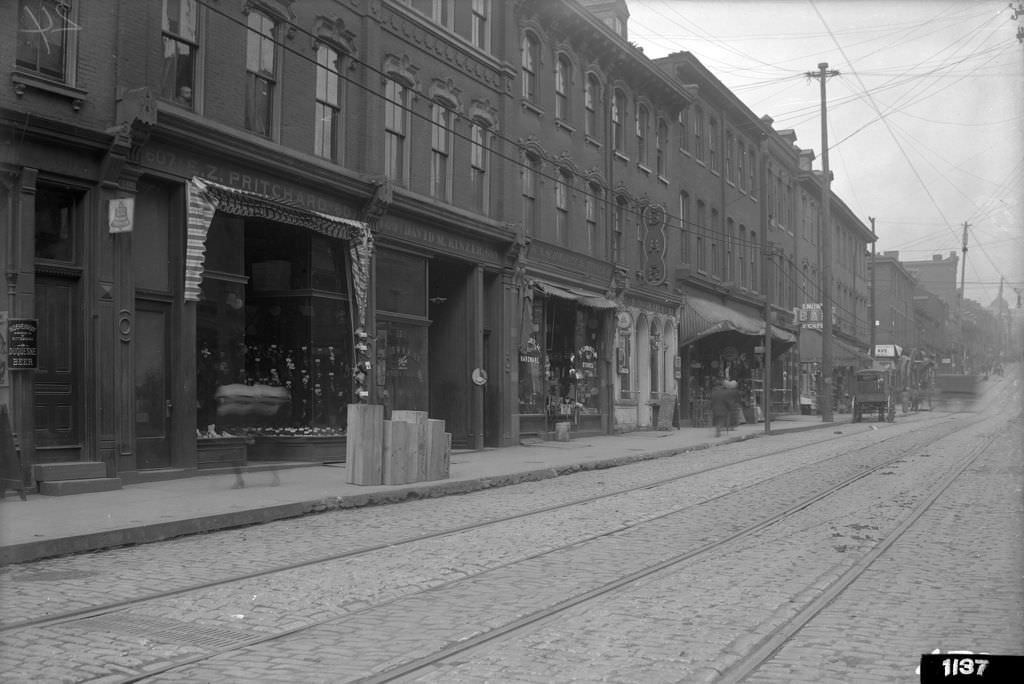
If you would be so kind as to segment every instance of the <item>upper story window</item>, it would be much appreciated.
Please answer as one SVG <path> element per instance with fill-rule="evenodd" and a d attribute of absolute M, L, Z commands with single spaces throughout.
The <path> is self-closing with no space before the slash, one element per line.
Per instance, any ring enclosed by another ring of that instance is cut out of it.
<path fill-rule="evenodd" d="M 407 152 L 407 137 L 409 113 L 408 109 L 409 91 L 407 87 L 393 78 L 389 78 L 386 82 L 385 89 L 385 122 L 384 173 L 399 185 L 406 181 Z"/>
<path fill-rule="evenodd" d="M 489 164 L 489 141 L 490 131 L 480 123 L 476 122 L 470 126 L 470 167 L 473 208 L 482 213 L 486 213 L 489 206 L 489 189 L 487 179 Z"/>
<path fill-rule="evenodd" d="M 536 102 L 537 70 L 539 63 L 539 43 L 533 34 L 528 32 L 523 37 L 521 47 L 521 63 L 522 97 L 531 102 Z"/>
<path fill-rule="evenodd" d="M 693 120 L 693 148 L 696 158 L 702 162 L 706 162 L 705 140 L 704 131 L 704 116 L 702 110 L 699 108 L 695 110 Z"/>
<path fill-rule="evenodd" d="M 161 96 L 189 108 L 194 107 L 198 42 L 198 26 L 196 0 L 163 0 L 162 27 L 163 53 L 163 71 L 161 85 Z"/>
<path fill-rule="evenodd" d="M 340 72 L 339 52 L 328 46 L 322 45 L 317 48 L 315 123 L 314 121 L 314 154 L 337 162 L 340 142 L 339 128 L 341 119 Z"/>
<path fill-rule="evenodd" d="M 598 136 L 598 119 L 597 114 L 600 89 L 600 85 L 595 75 L 591 73 L 587 75 L 585 86 L 585 107 L 586 111 L 585 122 L 585 134 L 596 139 Z"/>
<path fill-rule="evenodd" d="M 736 236 L 735 221 L 730 217 L 726 219 L 726 229 L 724 241 L 724 257 L 722 277 L 724 281 L 732 281 L 735 277 L 735 267 L 734 260 Z"/>
<path fill-rule="evenodd" d="M 611 115 L 613 138 L 613 145 L 615 152 L 624 153 L 624 140 L 623 119 L 625 115 L 626 103 L 625 95 L 622 90 L 615 89 L 611 105 Z"/>
<path fill-rule="evenodd" d="M 749 150 L 749 164 L 748 168 L 749 188 L 750 193 L 755 196 L 758 194 L 757 171 L 756 173 L 757 163 L 757 156 L 755 151 L 752 146 Z"/>
<path fill-rule="evenodd" d="M 571 75 L 571 63 L 565 55 L 560 55 L 556 61 L 555 82 L 555 113 L 556 119 L 566 121 L 570 118 L 569 103 L 569 98 Z"/>
<path fill-rule="evenodd" d="M 719 160 L 717 154 L 718 130 L 718 125 L 716 119 L 710 118 L 708 124 L 707 146 L 709 166 L 713 172 L 719 172 Z"/>
<path fill-rule="evenodd" d="M 689 115 L 689 110 L 685 108 L 680 111 L 678 118 L 680 139 L 680 149 L 687 152 L 691 151 L 690 142 Z"/>
<path fill-rule="evenodd" d="M 522 217 L 524 228 L 527 234 L 535 234 L 536 226 L 536 199 L 537 181 L 540 171 L 540 161 L 539 157 L 527 154 L 521 170 L 522 198 L 523 198 Z"/>
<path fill-rule="evenodd" d="M 690 264 L 692 257 L 691 252 L 690 237 L 692 233 L 691 212 L 691 201 L 688 192 L 682 191 L 679 197 L 680 237 L 680 259 L 683 264 Z"/>
<path fill-rule="evenodd" d="M 744 145 L 742 140 L 739 140 L 738 151 L 736 154 L 736 178 L 739 182 L 739 189 L 744 190 L 746 189 L 746 171 L 744 167 L 746 163 L 746 145 Z"/>
<path fill-rule="evenodd" d="M 713 208 L 711 211 L 711 229 L 710 233 L 711 269 L 713 275 L 722 276 L 722 258 L 721 247 L 722 229 L 720 216 L 718 210 Z"/>
<path fill-rule="evenodd" d="M 586 249 L 588 254 L 596 254 L 600 235 L 599 232 L 599 203 L 602 193 L 600 186 L 595 183 L 589 183 L 588 192 L 585 198 L 586 242 Z"/>
<path fill-rule="evenodd" d="M 736 179 L 734 174 L 735 170 L 734 162 L 735 146 L 735 140 L 731 131 L 727 131 L 726 136 L 725 157 L 726 177 L 729 182 L 735 183 Z"/>
<path fill-rule="evenodd" d="M 430 179 L 431 195 L 438 199 L 450 201 L 451 147 L 451 128 L 452 114 L 451 110 L 439 102 L 435 102 L 432 107 L 431 148 L 431 160 Z"/>
<path fill-rule="evenodd" d="M 641 105 L 637 109 L 636 126 L 637 148 L 637 154 L 638 162 L 642 164 L 648 163 L 649 114 L 646 106 Z"/>
<path fill-rule="evenodd" d="M 276 22 L 267 15 L 259 11 L 251 10 L 248 16 L 247 54 L 246 65 L 247 70 L 245 123 L 246 129 L 266 137 L 272 137 L 273 109 L 276 81 L 276 49 L 275 40 Z"/>
<path fill-rule="evenodd" d="M 659 118 L 657 124 L 656 147 L 656 169 L 657 175 L 663 177 L 667 176 L 667 164 L 668 126 L 664 119 Z"/>
<path fill-rule="evenodd" d="M 748 267 L 746 257 L 748 249 L 747 232 L 746 227 L 740 223 L 736 249 L 738 266 L 737 278 L 739 286 L 744 288 L 748 287 Z"/>
<path fill-rule="evenodd" d="M 442 26 L 451 29 L 453 25 L 453 10 L 452 6 L 453 0 L 432 0 L 431 15 L 433 21 Z"/>
<path fill-rule="evenodd" d="M 472 0 L 471 15 L 471 32 L 470 36 L 472 45 L 482 50 L 490 52 L 491 47 L 491 28 L 490 24 L 491 6 L 491 0 Z"/>
<path fill-rule="evenodd" d="M 614 212 L 614 222 L 612 240 L 612 262 L 618 264 L 623 263 L 623 237 L 627 219 L 628 205 L 626 198 L 621 196 L 617 196 L 615 201 Z"/>
<path fill-rule="evenodd" d="M 68 85 L 75 85 L 75 68 L 80 27 L 77 21 L 78 3 L 67 0 L 21 0 L 18 18 L 19 26 L 16 53 L 16 63 L 19 68 Z"/>
<path fill-rule="evenodd" d="M 695 252 L 695 260 L 697 269 L 703 271 L 707 269 L 707 261 L 705 247 L 705 237 L 707 229 L 707 220 L 706 205 L 702 200 L 698 200 L 696 208 Z"/>
<path fill-rule="evenodd" d="M 555 199 L 556 211 L 555 234 L 555 241 L 560 244 L 567 244 L 569 229 L 569 188 L 571 181 L 571 177 L 569 173 L 563 170 L 559 172 L 558 178 L 555 182 Z"/>

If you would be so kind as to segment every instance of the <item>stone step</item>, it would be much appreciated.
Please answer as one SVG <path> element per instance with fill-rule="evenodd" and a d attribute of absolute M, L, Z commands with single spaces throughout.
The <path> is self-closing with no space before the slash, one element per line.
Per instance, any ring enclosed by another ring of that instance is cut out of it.
<path fill-rule="evenodd" d="M 117 490 L 121 489 L 122 483 L 120 478 L 107 478 L 92 478 L 68 480 L 48 481 L 39 482 L 38 489 L 40 495 L 57 496 L 72 495 Z"/>
<path fill-rule="evenodd" d="M 33 481 L 58 481 L 86 479 L 106 478 L 106 465 L 102 462 L 78 461 L 63 462 L 40 464 L 33 465 Z"/>

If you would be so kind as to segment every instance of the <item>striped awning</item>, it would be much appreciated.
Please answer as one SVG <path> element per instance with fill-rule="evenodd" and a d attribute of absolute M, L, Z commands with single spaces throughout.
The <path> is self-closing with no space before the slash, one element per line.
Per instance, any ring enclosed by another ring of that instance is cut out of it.
<path fill-rule="evenodd" d="M 766 327 L 764 320 L 749 313 L 744 312 L 707 299 L 691 296 L 686 299 L 680 321 L 680 346 L 690 345 L 698 340 L 713 334 L 731 331 L 750 336 L 764 336 Z M 790 345 L 796 342 L 796 335 L 775 325 L 771 329 L 773 342 Z"/>
<path fill-rule="evenodd" d="M 369 270 L 368 262 L 372 249 L 372 238 L 367 222 L 338 217 L 314 211 L 288 201 L 276 199 L 261 194 L 229 187 L 194 176 L 188 183 L 188 221 L 184 299 L 199 301 L 205 260 L 205 242 L 214 213 L 218 211 L 238 216 L 262 218 L 288 225 L 303 227 L 331 237 L 349 240 L 353 250 L 357 250 L 358 254 L 353 253 L 352 268 L 356 281 L 356 296 L 361 296 L 359 279 Z"/>
<path fill-rule="evenodd" d="M 576 302 L 584 306 L 600 309 L 614 309 L 618 306 L 615 302 L 597 293 L 577 288 L 558 286 L 546 281 L 534 279 L 532 284 L 536 289 L 545 294 Z"/>

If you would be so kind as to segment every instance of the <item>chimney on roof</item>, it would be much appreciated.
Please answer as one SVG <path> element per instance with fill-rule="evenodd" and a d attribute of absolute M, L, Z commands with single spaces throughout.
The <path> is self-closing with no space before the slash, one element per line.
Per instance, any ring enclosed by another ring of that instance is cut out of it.
<path fill-rule="evenodd" d="M 943 258 L 941 254 L 937 254 L 933 255 L 933 261 L 939 262 L 938 261 L 943 261 Z"/>
<path fill-rule="evenodd" d="M 581 0 L 581 4 L 598 19 L 609 27 L 623 39 L 628 40 L 628 19 L 630 14 L 625 0 Z"/>
<path fill-rule="evenodd" d="M 883 256 L 892 258 L 898 260 L 899 254 L 899 250 L 891 250 L 889 251 L 884 251 Z"/>

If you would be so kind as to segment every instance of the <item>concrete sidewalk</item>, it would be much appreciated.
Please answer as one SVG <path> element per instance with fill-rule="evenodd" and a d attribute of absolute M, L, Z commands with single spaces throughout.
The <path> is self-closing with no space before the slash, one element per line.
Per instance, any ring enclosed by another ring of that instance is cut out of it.
<path fill-rule="evenodd" d="M 331 510 L 455 494 L 558 476 L 582 470 L 606 468 L 766 435 L 763 424 L 740 425 L 717 439 L 712 428 L 685 428 L 662 431 L 648 431 L 457 453 L 452 454 L 449 479 L 404 485 L 361 486 L 346 483 L 345 464 L 301 466 L 282 463 L 276 471 L 254 469 L 244 474 L 245 488 L 235 488 L 236 476 L 231 470 L 187 478 L 127 485 L 122 490 L 58 497 L 31 495 L 24 502 L 11 490 L 0 504 L 0 565 L 159 540 Z M 850 415 L 836 414 L 834 423 L 822 423 L 820 416 L 787 415 L 772 419 L 771 433 L 833 427 L 850 422 Z"/>

